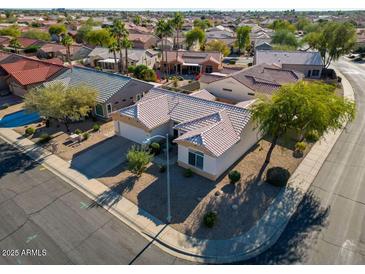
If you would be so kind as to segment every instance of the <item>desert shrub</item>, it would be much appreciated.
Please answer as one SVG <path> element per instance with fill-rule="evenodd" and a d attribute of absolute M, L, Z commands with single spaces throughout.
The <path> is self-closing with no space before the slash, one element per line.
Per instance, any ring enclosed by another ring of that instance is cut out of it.
<path fill-rule="evenodd" d="M 319 140 L 319 134 L 315 131 L 312 131 L 308 132 L 305 136 L 305 140 L 308 142 L 313 143 Z"/>
<path fill-rule="evenodd" d="M 84 132 L 82 135 L 84 140 L 87 140 L 90 136 L 91 135 L 87 132 Z"/>
<path fill-rule="evenodd" d="M 160 173 L 164 173 L 166 170 L 166 166 L 164 165 L 160 165 L 159 167 L 159 171 Z"/>
<path fill-rule="evenodd" d="M 184 172 L 184 176 L 188 178 L 188 177 L 192 177 L 193 173 L 191 169 L 185 169 Z"/>
<path fill-rule="evenodd" d="M 239 171 L 235 170 L 231 171 L 228 175 L 229 179 L 230 179 L 230 183 L 234 184 L 239 181 L 241 177 L 241 173 Z"/>
<path fill-rule="evenodd" d="M 236 64 L 236 60 L 232 59 L 230 61 L 229 59 L 229 64 L 233 65 Z"/>
<path fill-rule="evenodd" d="M 290 173 L 287 169 L 280 167 L 273 167 L 269 169 L 268 170 L 266 176 L 266 182 L 272 185 L 281 187 L 286 185 L 288 180 L 290 177 Z"/>
<path fill-rule="evenodd" d="M 82 134 L 82 130 L 78 129 L 77 128 L 74 132 L 74 133 L 80 135 L 78 134 Z"/>
<path fill-rule="evenodd" d="M 24 49 L 25 54 L 26 53 L 34 53 L 38 51 L 40 47 L 38 46 L 30 46 Z"/>
<path fill-rule="evenodd" d="M 26 135 L 30 135 L 34 134 L 35 130 L 33 127 L 28 127 L 27 129 L 26 127 L 25 133 Z"/>
<path fill-rule="evenodd" d="M 307 146 L 305 142 L 297 142 L 295 145 L 295 150 L 303 152 L 306 148 Z"/>
<path fill-rule="evenodd" d="M 94 124 L 92 129 L 93 129 L 94 132 L 96 132 L 100 130 L 100 125 L 98 124 Z"/>
<path fill-rule="evenodd" d="M 155 142 L 154 142 L 150 144 L 151 154 L 152 152 L 155 156 L 156 155 L 160 154 L 161 151 L 161 147 L 159 143 Z"/>
<path fill-rule="evenodd" d="M 42 133 L 40 136 L 40 138 L 38 142 L 42 144 L 47 143 L 51 140 L 51 136 L 50 135 L 46 133 Z"/>
<path fill-rule="evenodd" d="M 203 219 L 205 226 L 208 226 L 206 227 L 211 228 L 216 224 L 217 220 L 217 214 L 214 212 L 210 212 L 212 211 L 208 212 L 204 215 Z"/>
<path fill-rule="evenodd" d="M 146 170 L 147 166 L 152 160 L 153 156 L 148 149 L 147 149 L 143 146 L 144 147 L 140 147 L 133 145 L 130 149 L 127 154 L 128 165 L 128 169 L 133 173 L 138 176 L 142 175 L 142 173 Z"/>

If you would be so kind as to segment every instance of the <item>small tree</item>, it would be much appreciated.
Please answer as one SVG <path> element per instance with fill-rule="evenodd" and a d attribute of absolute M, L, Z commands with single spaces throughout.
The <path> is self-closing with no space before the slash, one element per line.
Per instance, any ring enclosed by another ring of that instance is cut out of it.
<path fill-rule="evenodd" d="M 211 40 L 206 44 L 205 49 L 207 51 L 216 51 L 221 52 L 224 56 L 228 56 L 230 52 L 230 49 L 224 41 L 218 40 Z"/>
<path fill-rule="evenodd" d="M 240 53 L 243 51 L 245 51 L 248 46 L 249 46 L 250 42 L 250 37 L 251 27 L 247 26 L 240 26 L 242 27 L 238 27 L 236 31 L 237 39 L 236 44 L 238 48 Z"/>
<path fill-rule="evenodd" d="M 272 43 L 275 44 L 284 45 L 296 48 L 299 44 L 297 39 L 294 34 L 290 31 L 285 29 L 281 29 L 277 31 L 276 31 L 273 36 L 272 39 Z"/>
<path fill-rule="evenodd" d="M 18 39 L 16 38 L 12 38 L 9 43 L 9 46 L 13 48 L 14 48 L 15 52 L 18 53 L 19 49 L 20 47 L 21 49 L 21 45 Z"/>
<path fill-rule="evenodd" d="M 65 25 L 61 24 L 57 24 L 50 26 L 50 27 L 48 31 L 51 36 L 53 35 L 57 36 L 57 40 L 59 40 L 61 39 L 59 38 L 67 33 L 67 29 Z"/>
<path fill-rule="evenodd" d="M 195 42 L 199 42 L 200 47 L 202 47 L 204 44 L 206 39 L 206 35 L 204 31 L 200 27 L 196 27 L 192 30 L 187 32 L 185 35 L 187 46 L 189 49 Z"/>
<path fill-rule="evenodd" d="M 293 130 L 298 132 L 302 140 L 307 132 L 316 131 L 321 137 L 326 131 L 335 130 L 341 128 L 345 122 L 352 121 L 355 115 L 355 103 L 335 94 L 332 86 L 320 83 L 309 83 L 302 81 L 295 84 L 284 85 L 270 98 L 260 98 L 258 102 L 252 108 L 253 121 L 257 122 L 259 128 L 262 133 L 272 138 L 271 145 L 267 153 L 264 166 L 270 162 L 271 155 L 277 143 L 278 139 L 286 134 L 288 130 Z"/>
<path fill-rule="evenodd" d="M 63 37 L 62 42 L 61 40 L 62 45 L 66 47 L 66 60 L 71 66 L 71 47 L 73 44 L 73 40 L 71 36 L 67 34 L 66 33 Z"/>
<path fill-rule="evenodd" d="M 146 169 L 148 164 L 152 161 L 153 157 L 153 156 L 148 149 L 144 146 L 139 147 L 134 145 L 130 148 L 130 149 L 127 154 L 128 165 L 128 169 L 134 174 L 137 176 L 141 176 L 142 174 Z"/>
<path fill-rule="evenodd" d="M 95 105 L 98 92 L 93 88 L 83 85 L 70 87 L 66 87 L 61 83 L 54 83 L 48 85 L 48 86 L 32 90 L 25 95 L 25 108 L 31 112 L 37 112 L 48 119 L 51 118 L 62 122 L 65 126 L 69 133 L 69 123 L 73 121 L 77 121 L 84 117 L 86 117 Z"/>

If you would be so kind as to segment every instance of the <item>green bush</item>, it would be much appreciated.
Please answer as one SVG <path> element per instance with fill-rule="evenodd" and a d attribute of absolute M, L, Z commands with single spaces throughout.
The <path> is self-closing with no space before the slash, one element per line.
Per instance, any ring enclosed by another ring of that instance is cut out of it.
<path fill-rule="evenodd" d="M 161 147 L 159 143 L 155 142 L 154 142 L 150 144 L 151 153 L 155 155 L 156 155 L 160 154 L 161 150 Z"/>
<path fill-rule="evenodd" d="M 269 169 L 268 170 L 266 176 L 266 182 L 272 185 L 276 186 L 281 187 L 286 185 L 288 180 L 290 177 L 290 173 L 288 170 L 281 167 L 273 167 Z"/>
<path fill-rule="evenodd" d="M 309 132 L 305 135 L 305 139 L 307 142 L 314 143 L 319 140 L 319 134 L 315 131 L 311 131 Z"/>
<path fill-rule="evenodd" d="M 236 64 L 236 60 L 232 59 L 230 61 L 229 59 L 229 64 L 233 65 Z"/>
<path fill-rule="evenodd" d="M 83 131 L 79 129 L 76 129 L 74 132 L 74 133 L 79 135 L 83 133 Z"/>
<path fill-rule="evenodd" d="M 24 49 L 25 54 L 26 53 L 33 53 L 37 52 L 40 47 L 38 46 L 30 46 Z"/>
<path fill-rule="evenodd" d="M 206 227 L 211 228 L 216 224 L 217 220 L 217 214 L 214 212 L 210 212 L 212 211 L 208 212 L 204 215 L 203 219 L 205 226 L 208 226 Z"/>
<path fill-rule="evenodd" d="M 241 173 L 239 171 L 235 170 L 231 171 L 228 175 L 229 179 L 230 179 L 230 183 L 234 184 L 239 181 L 241 177 Z"/>
<path fill-rule="evenodd" d="M 188 177 L 192 177 L 193 175 L 193 173 L 191 169 L 185 169 L 184 172 L 184 176 L 188 178 Z"/>
<path fill-rule="evenodd" d="M 140 147 L 133 145 L 130 149 L 127 154 L 128 165 L 128 169 L 133 173 L 138 176 L 142 175 L 142 173 L 146 170 L 147 166 L 152 160 L 153 156 L 148 149 L 147 150 L 144 146 Z"/>
<path fill-rule="evenodd" d="M 297 142 L 295 145 L 295 150 L 299 151 L 304 152 L 307 146 L 305 142 Z"/>
<path fill-rule="evenodd" d="M 33 127 L 28 127 L 28 129 L 27 127 L 25 131 L 26 135 L 30 135 L 34 134 L 35 130 Z"/>
<path fill-rule="evenodd" d="M 90 136 L 91 135 L 87 132 L 84 132 L 82 135 L 84 140 L 87 140 Z"/>
<path fill-rule="evenodd" d="M 50 135 L 46 133 L 42 133 L 40 136 L 40 138 L 38 142 L 42 144 L 47 143 L 52 139 Z"/>
<path fill-rule="evenodd" d="M 92 129 L 93 129 L 94 132 L 96 132 L 100 130 L 100 125 L 98 124 L 94 124 Z"/>

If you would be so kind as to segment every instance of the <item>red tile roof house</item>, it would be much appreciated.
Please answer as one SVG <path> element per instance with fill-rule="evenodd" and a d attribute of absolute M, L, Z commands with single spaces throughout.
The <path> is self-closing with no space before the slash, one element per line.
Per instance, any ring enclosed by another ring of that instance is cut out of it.
<path fill-rule="evenodd" d="M 222 69 L 222 65 L 223 55 L 219 52 L 207 52 L 185 51 L 180 50 L 176 59 L 176 51 L 167 51 L 167 60 L 161 61 L 162 69 L 164 72 L 165 70 L 169 73 L 186 74 L 190 74 L 197 75 L 201 73 L 207 73 L 216 72 Z M 165 52 L 164 57 L 165 59 Z"/>
<path fill-rule="evenodd" d="M 49 63 L 49 62 L 38 60 L 14 54 L 10 54 L 10 55 L 0 60 L 0 86 L 6 87 L 15 95 L 22 97 L 31 89 L 40 85 L 45 82 L 50 80 L 66 70 L 68 69 L 62 65 Z"/>
<path fill-rule="evenodd" d="M 304 74 L 288 69 L 282 69 L 278 66 L 265 64 L 259 64 L 233 73 L 224 77 L 217 76 L 215 79 L 211 77 L 208 79 L 204 79 L 208 74 L 204 75 L 202 80 L 209 81 L 210 82 L 203 87 L 218 99 L 217 100 L 233 104 L 244 101 L 255 99 L 257 95 L 271 95 L 284 84 L 294 83 L 304 78 Z M 212 82 L 208 80 L 213 79 Z"/>
<path fill-rule="evenodd" d="M 44 42 L 40 40 L 29 38 L 23 37 L 19 37 L 17 38 L 21 46 L 19 49 L 17 49 L 18 52 L 22 52 L 25 51 L 23 50 L 32 46 L 38 46 L 40 47 Z M 13 37 L 4 36 L 0 36 L 0 47 L 8 49 L 13 50 L 10 46 L 10 42 L 12 38 Z"/>
<path fill-rule="evenodd" d="M 147 49 L 155 47 L 157 44 L 157 37 L 151 34 L 135 34 L 131 33 L 130 35 L 129 33 L 129 39 L 133 44 L 133 48 L 140 49 Z"/>
<path fill-rule="evenodd" d="M 54 43 L 45 43 L 38 51 L 37 57 L 42 58 L 55 58 L 55 57 L 59 58 L 65 62 L 66 62 L 67 57 L 66 59 L 67 52 L 66 47 L 60 44 Z M 86 58 L 87 58 L 88 54 L 92 51 L 92 49 L 81 45 L 72 45 L 70 48 L 70 57 L 72 61 L 75 60 L 80 60 Z"/>
<path fill-rule="evenodd" d="M 188 168 L 200 175 L 215 181 L 228 169 L 251 147 L 257 142 L 260 136 L 252 121 L 249 109 L 231 105 L 202 98 L 199 93 L 194 96 L 170 91 L 154 87 L 144 97 L 135 104 L 112 113 L 116 134 L 140 144 L 146 139 L 157 134 L 163 135 L 168 134 L 174 137 L 173 141 L 178 147 L 177 163 L 184 168 Z"/>

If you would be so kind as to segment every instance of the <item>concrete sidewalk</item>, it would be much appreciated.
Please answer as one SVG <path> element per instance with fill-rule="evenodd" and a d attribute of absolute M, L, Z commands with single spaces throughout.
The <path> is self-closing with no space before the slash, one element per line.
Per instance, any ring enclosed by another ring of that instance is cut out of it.
<path fill-rule="evenodd" d="M 290 178 L 287 186 L 274 200 L 262 218 L 245 234 L 225 240 L 219 240 L 199 239 L 182 234 L 151 215 L 128 200 L 121 196 L 119 201 L 110 207 L 104 206 L 107 210 L 134 229 L 144 237 L 150 240 L 154 239 L 154 244 L 173 256 L 192 261 L 207 263 L 227 263 L 249 259 L 263 252 L 276 242 L 319 171 L 321 167 L 341 133 L 342 129 L 332 133 L 326 134 L 320 141 L 315 144 Z M 96 201 L 98 196 L 110 190 L 110 189 L 100 182 L 94 179 L 90 179 L 71 168 L 69 163 L 35 144 L 31 141 L 21 136 L 13 130 L 5 128 L 0 128 L 0 136 L 9 143 L 14 145 L 33 159 L 41 163 L 50 170 L 90 198 Z M 345 97 L 353 100 L 354 96 L 352 87 L 344 76 L 338 73 L 342 78 Z"/>

